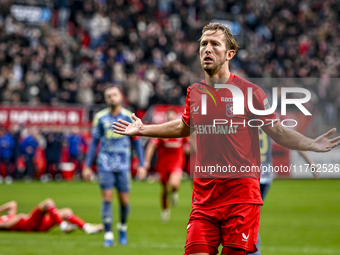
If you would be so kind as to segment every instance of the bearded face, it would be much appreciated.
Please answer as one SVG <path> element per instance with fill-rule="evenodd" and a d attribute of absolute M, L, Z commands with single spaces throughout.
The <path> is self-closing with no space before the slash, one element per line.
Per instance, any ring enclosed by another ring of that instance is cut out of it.
<path fill-rule="evenodd" d="M 227 53 L 225 41 L 225 36 L 222 31 L 218 30 L 217 31 L 209 30 L 204 33 L 200 45 L 200 58 L 202 69 L 209 74 L 212 75 L 218 72 L 226 62 L 226 55 Z"/>

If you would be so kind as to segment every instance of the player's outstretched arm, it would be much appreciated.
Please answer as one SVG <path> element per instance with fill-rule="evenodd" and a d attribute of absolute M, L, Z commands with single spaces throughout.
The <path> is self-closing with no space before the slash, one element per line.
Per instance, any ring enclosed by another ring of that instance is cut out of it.
<path fill-rule="evenodd" d="M 141 120 L 141 119 L 132 114 L 132 119 L 136 122 L 130 123 L 124 120 L 118 120 L 118 122 L 114 122 L 112 126 L 114 132 L 122 135 L 135 136 L 157 137 L 162 138 L 170 138 L 185 137 L 190 135 L 190 128 L 185 125 L 181 119 L 170 121 L 162 124 L 148 125 L 144 125 Z"/>
<path fill-rule="evenodd" d="M 17 202 L 13 200 L 13 201 L 8 202 L 2 205 L 0 205 L 0 213 L 6 212 L 7 215 L 16 215 L 17 211 Z"/>
<path fill-rule="evenodd" d="M 289 149 L 300 150 L 302 151 L 307 150 L 318 152 L 327 152 L 331 150 L 336 146 L 340 145 L 340 136 L 336 137 L 337 138 L 329 139 L 328 137 L 335 133 L 336 129 L 334 128 L 322 135 L 314 139 L 309 138 L 305 136 L 300 133 L 290 129 L 285 128 L 279 121 L 273 125 L 275 126 L 270 126 L 262 127 L 262 130 L 278 144 Z"/>

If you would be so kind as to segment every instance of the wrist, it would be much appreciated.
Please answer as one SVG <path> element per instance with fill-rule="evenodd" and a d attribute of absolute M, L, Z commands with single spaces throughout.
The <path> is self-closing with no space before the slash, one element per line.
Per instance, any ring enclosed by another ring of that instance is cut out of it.
<path fill-rule="evenodd" d="M 314 140 L 313 140 L 309 142 L 307 146 L 306 151 L 315 151 L 314 148 L 313 144 L 314 146 Z"/>
<path fill-rule="evenodd" d="M 139 128 L 137 132 L 137 135 L 142 135 L 142 129 L 144 125 L 143 123 Z"/>

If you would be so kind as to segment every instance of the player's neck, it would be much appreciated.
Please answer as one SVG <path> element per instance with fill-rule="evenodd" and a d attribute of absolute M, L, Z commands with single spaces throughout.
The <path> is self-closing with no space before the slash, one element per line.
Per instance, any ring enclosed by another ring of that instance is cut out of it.
<path fill-rule="evenodd" d="M 120 112 L 122 107 L 121 105 L 118 105 L 114 107 L 110 107 L 110 111 L 112 115 L 119 115 Z"/>
<path fill-rule="evenodd" d="M 213 87 L 214 87 L 215 84 L 225 84 L 229 79 L 231 75 L 231 74 L 228 67 L 225 69 L 220 71 L 214 74 L 210 74 L 206 72 L 205 71 L 206 76 L 206 80 L 207 84 Z"/>

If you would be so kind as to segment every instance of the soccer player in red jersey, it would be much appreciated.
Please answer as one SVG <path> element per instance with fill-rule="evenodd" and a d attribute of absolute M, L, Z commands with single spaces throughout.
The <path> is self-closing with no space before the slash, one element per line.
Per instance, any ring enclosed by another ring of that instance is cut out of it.
<path fill-rule="evenodd" d="M 167 139 L 151 138 L 145 152 L 145 166 L 149 169 L 152 156 L 157 148 L 157 159 L 156 170 L 160 176 L 160 181 L 162 186 L 161 197 L 161 205 L 163 210 L 161 217 L 162 221 L 168 221 L 170 217 L 170 211 L 168 203 L 168 199 L 170 192 L 172 196 L 172 204 L 175 206 L 178 202 L 178 192 L 180 185 L 183 173 L 183 169 L 185 161 L 184 148 L 188 144 L 188 140 L 185 138 L 173 138 Z M 176 111 L 170 109 L 170 110 L 166 112 L 166 117 L 167 121 L 172 121 L 176 119 L 177 115 Z"/>
<path fill-rule="evenodd" d="M 28 214 L 22 214 L 24 213 L 17 214 L 17 201 L 11 201 L 0 206 L 0 214 L 5 213 L 7 214 L 0 216 L 0 230 L 35 232 L 45 232 L 49 230 L 54 226 L 59 225 L 61 231 L 67 233 L 68 233 L 78 228 L 82 229 L 85 233 L 90 234 L 98 233 L 103 230 L 103 226 L 101 225 L 87 223 L 82 219 L 75 215 L 70 208 L 57 209 L 53 199 L 46 199 L 33 208 L 33 210 Z"/>
<path fill-rule="evenodd" d="M 245 114 L 233 116 L 232 106 L 233 98 L 230 89 L 218 88 L 218 83 L 232 84 L 243 92 L 245 103 L 248 98 L 247 92 L 248 88 L 252 88 L 253 107 L 258 110 L 268 110 L 268 99 L 261 88 L 229 72 L 229 61 L 235 56 L 238 46 L 229 29 L 218 23 L 211 23 L 203 28 L 199 52 L 201 64 L 206 76 L 206 80 L 188 87 L 184 114 L 181 119 L 157 125 L 144 125 L 140 119 L 133 114 L 134 124 L 121 120 L 112 124 L 116 133 L 132 136 L 143 136 L 167 138 L 184 137 L 189 136 L 191 132 L 196 131 L 197 137 L 197 153 L 195 168 L 205 165 L 216 165 L 235 168 L 237 173 L 226 175 L 214 175 L 212 179 L 207 172 L 197 175 L 195 171 L 193 190 L 192 210 L 187 227 L 187 237 L 185 249 L 185 255 L 214 255 L 218 253 L 218 245 L 223 244 L 222 255 L 243 255 L 256 252 L 256 244 L 259 226 L 260 214 L 260 207 L 263 203 L 260 194 L 260 178 L 249 173 L 249 178 L 240 174 L 241 167 L 261 167 L 258 129 L 242 124 L 252 119 L 257 119 L 263 122 L 262 130 L 278 144 L 289 149 L 300 150 L 309 150 L 319 152 L 327 152 L 340 144 L 340 137 L 329 139 L 328 137 L 336 132 L 335 128 L 320 136 L 315 139 L 308 138 L 293 130 L 285 128 L 277 119 L 275 113 L 265 116 L 261 116 L 251 113 L 247 104 L 243 104 Z M 216 118 L 221 116 L 229 122 L 233 121 L 233 125 L 205 125 Z M 216 98 L 224 99 L 217 102 L 209 99 L 206 90 Z M 203 94 L 206 95 L 206 106 L 204 110 L 202 102 Z M 214 107 L 219 103 L 223 107 Z M 235 97 L 238 102 L 240 97 Z"/>

